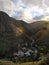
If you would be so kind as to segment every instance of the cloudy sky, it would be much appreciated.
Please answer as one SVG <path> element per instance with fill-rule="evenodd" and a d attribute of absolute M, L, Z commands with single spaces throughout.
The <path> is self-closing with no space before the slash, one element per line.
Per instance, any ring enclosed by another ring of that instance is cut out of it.
<path fill-rule="evenodd" d="M 38 20 L 42 19 L 42 18 L 47 16 L 49 19 L 49 6 L 48 8 L 49 4 L 49 0 L 0 0 L 0 11 L 5 11 L 8 15 L 9 13 L 9 16 L 13 17 L 13 18 L 26 21 L 26 22 L 30 23 L 30 21 L 34 20 Z"/>

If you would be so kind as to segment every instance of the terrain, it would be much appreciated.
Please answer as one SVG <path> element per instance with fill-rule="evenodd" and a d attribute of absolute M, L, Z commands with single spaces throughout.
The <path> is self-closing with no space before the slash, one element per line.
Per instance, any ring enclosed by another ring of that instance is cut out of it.
<path fill-rule="evenodd" d="M 15 20 L 15 19 L 11 17 L 7 14 L 4 12 L 0 11 L 0 59 L 3 59 L 5 57 L 12 57 L 12 55 L 16 50 L 21 48 L 21 45 L 23 45 L 27 43 L 30 45 L 33 44 L 33 47 L 35 44 L 35 47 L 36 45 L 39 51 L 39 53 L 42 53 L 47 54 L 47 53 L 49 49 L 49 21 L 37 21 L 33 23 L 29 23 L 31 24 L 24 22 L 26 21 L 19 20 Z M 2 63 L 3 61 L 3 63 L 7 62 L 11 63 L 11 61 L 9 62 L 10 61 L 5 61 L 1 60 L 0 62 Z M 30 63 L 32 64 L 26 64 L 28 65 L 32 65 L 33 62 Z M 13 62 L 12 63 L 15 65 Z M 9 65 L 11 64 L 6 64 Z M 37 65 L 38 65 L 38 64 L 34 64 Z M 36 61 L 34 62 L 36 63 Z M 4 65 L 6 65 L 5 63 Z M 25 63 L 24 65 L 26 65 Z"/>

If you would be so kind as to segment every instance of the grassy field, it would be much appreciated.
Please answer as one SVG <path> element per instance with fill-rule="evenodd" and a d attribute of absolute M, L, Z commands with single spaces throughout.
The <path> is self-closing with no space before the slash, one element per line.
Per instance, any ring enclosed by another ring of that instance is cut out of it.
<path fill-rule="evenodd" d="M 40 63 L 44 62 L 44 59 L 46 58 L 41 59 L 43 60 L 32 62 L 23 62 L 25 63 L 18 62 L 14 63 L 11 61 L 6 61 L 2 59 L 0 61 L 0 65 L 43 65 Z"/>
<path fill-rule="evenodd" d="M 10 61 L 0 60 L 0 65 L 37 65 L 37 62 L 31 62 L 19 63 L 21 62 L 17 63 L 14 63 Z"/>

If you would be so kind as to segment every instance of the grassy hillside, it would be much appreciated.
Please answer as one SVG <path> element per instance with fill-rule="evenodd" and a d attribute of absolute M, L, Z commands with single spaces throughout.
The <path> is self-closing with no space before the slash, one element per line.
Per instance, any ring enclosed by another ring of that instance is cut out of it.
<path fill-rule="evenodd" d="M 35 45 L 36 43 L 41 51 L 42 48 L 43 52 L 45 52 L 49 50 L 49 21 L 37 21 L 34 23 L 29 24 L 31 25 L 31 31 L 33 32 L 32 37 L 35 41 Z M 35 30 L 35 31 L 34 32 L 34 30 Z"/>

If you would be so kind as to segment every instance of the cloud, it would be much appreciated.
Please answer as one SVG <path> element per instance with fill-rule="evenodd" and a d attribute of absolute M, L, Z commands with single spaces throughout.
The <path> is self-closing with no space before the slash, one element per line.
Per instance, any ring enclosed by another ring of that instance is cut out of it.
<path fill-rule="evenodd" d="M 23 12 L 21 11 L 16 11 L 18 10 L 14 11 L 13 9 L 13 12 L 12 17 L 16 19 L 22 20 L 23 18 Z"/>
<path fill-rule="evenodd" d="M 41 7 L 42 6 L 41 3 L 42 5 L 42 0 L 22 0 L 24 4 L 28 6 L 29 7 L 37 6 Z"/>
<path fill-rule="evenodd" d="M 37 20 L 43 17 L 44 15 L 43 9 L 40 9 L 38 6 L 36 10 L 36 6 L 35 9 L 31 10 L 30 13 L 31 14 L 33 19 L 36 20 Z"/>
<path fill-rule="evenodd" d="M 11 14 L 11 10 L 12 8 L 10 0 L 0 0 L 0 11 L 4 11 L 10 15 Z"/>
<path fill-rule="evenodd" d="M 3 4 L 2 0 L 1 2 L 0 0 L 0 10 L 3 10 L 4 9 Z"/>
<path fill-rule="evenodd" d="M 16 19 L 21 19 L 26 21 L 35 20 L 39 20 L 43 17 L 48 15 L 49 17 L 49 6 L 48 8 L 49 4 L 49 0 L 0 0 L 0 12 L 1 10 L 4 11 L 12 17 L 14 17 Z"/>
<path fill-rule="evenodd" d="M 17 0 L 11 0 L 12 2 L 16 4 L 17 2 Z"/>

